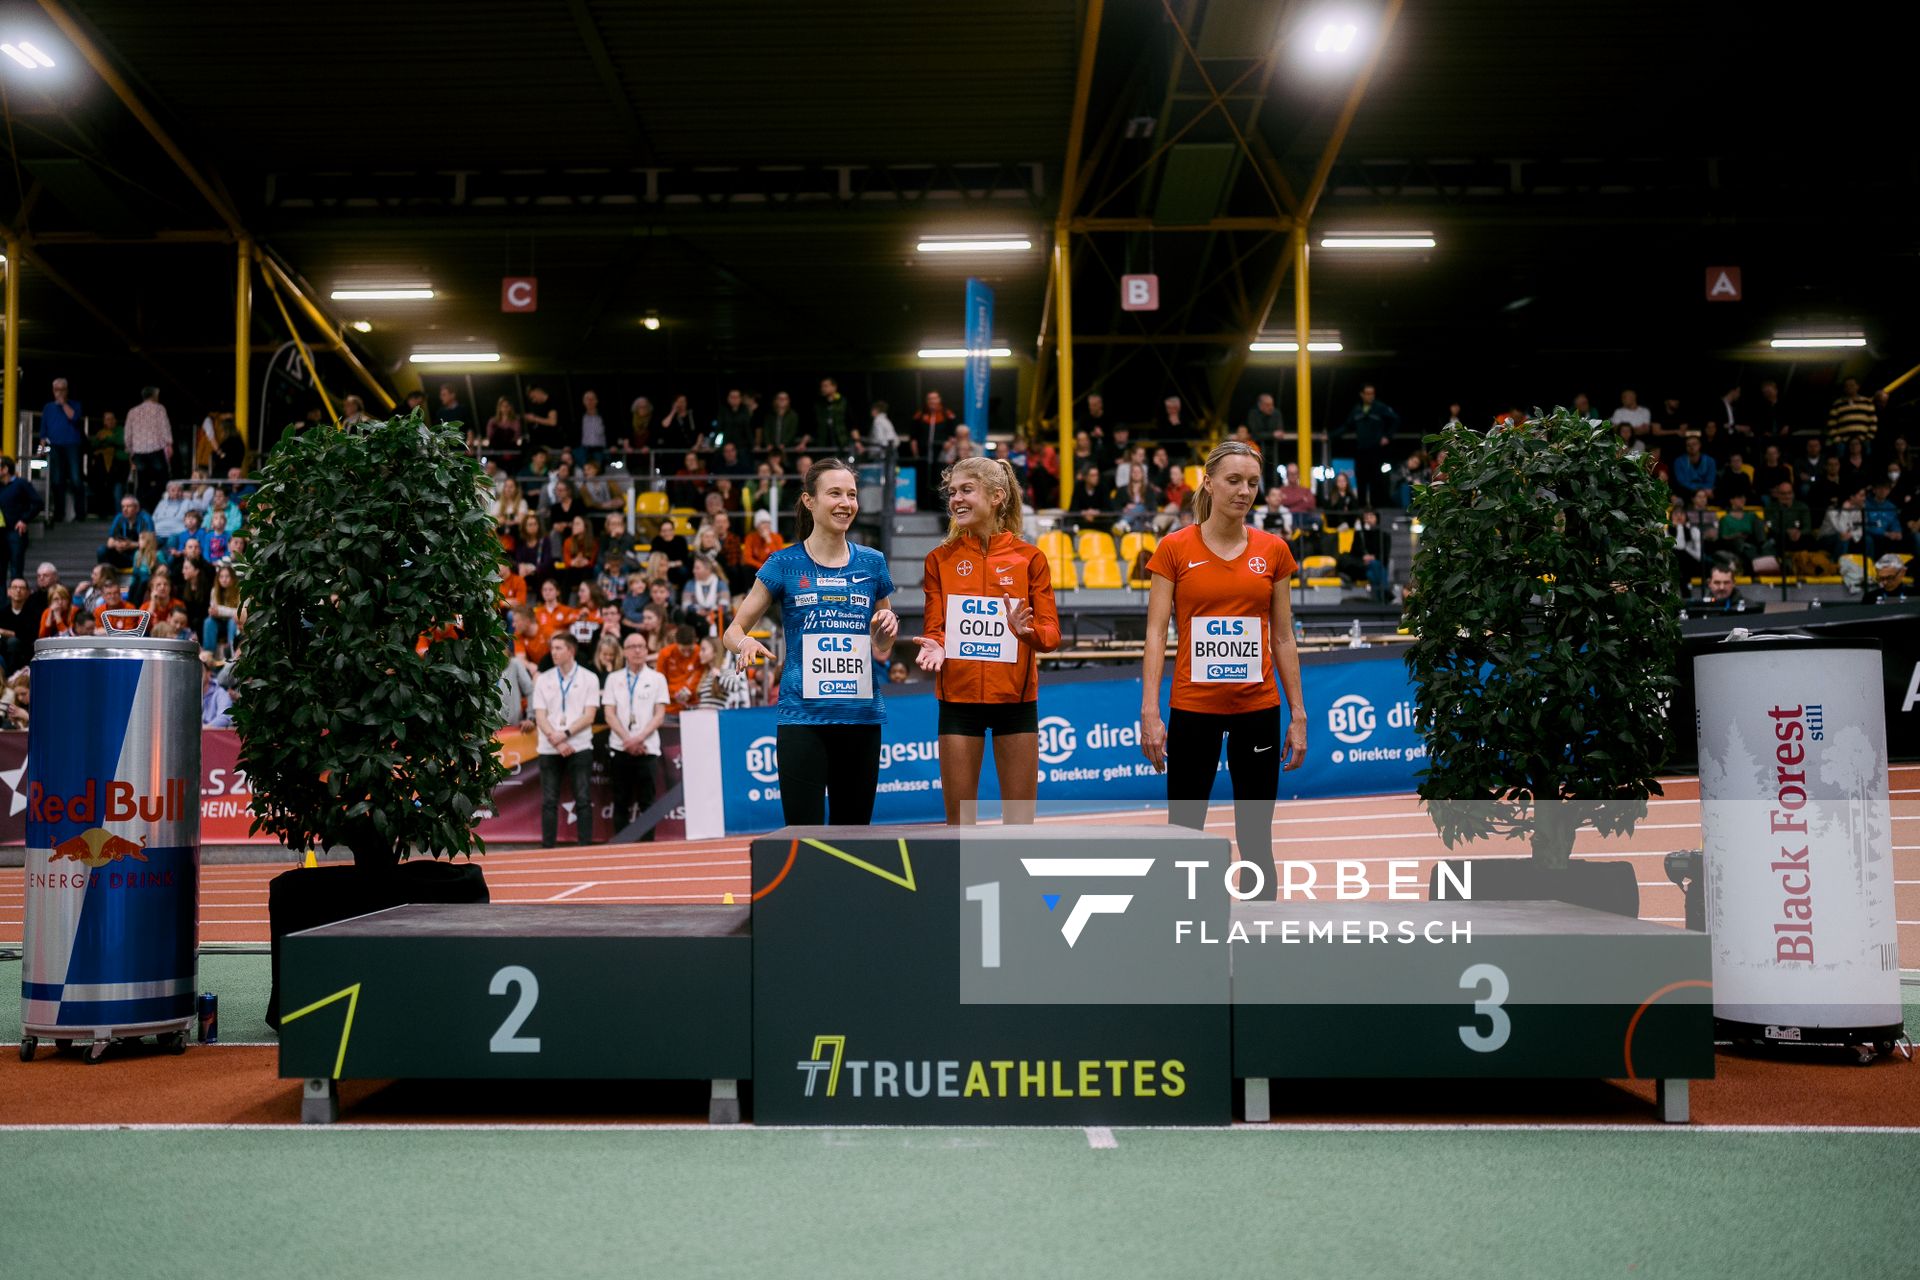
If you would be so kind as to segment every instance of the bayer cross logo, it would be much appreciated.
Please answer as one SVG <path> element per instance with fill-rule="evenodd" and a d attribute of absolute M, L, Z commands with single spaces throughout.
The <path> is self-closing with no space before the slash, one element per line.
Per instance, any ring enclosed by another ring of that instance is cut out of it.
<path fill-rule="evenodd" d="M 761 736 L 751 742 L 746 751 L 746 768 L 755 780 L 765 783 L 772 783 L 778 781 L 777 750 L 777 739 L 772 736 Z"/>
<path fill-rule="evenodd" d="M 1264 557 L 1255 555 L 1248 558 L 1247 567 L 1254 574 L 1264 576 L 1268 570 L 1268 563 Z"/>
<path fill-rule="evenodd" d="M 974 562 L 964 559 L 959 561 L 955 565 L 955 571 L 959 576 L 966 577 L 973 575 L 975 567 Z"/>
<path fill-rule="evenodd" d="M 1348 694 L 1335 699 L 1328 709 L 1328 728 L 1339 741 L 1349 744 L 1364 743 L 1376 728 L 1376 713 L 1370 701 L 1359 694 Z"/>
<path fill-rule="evenodd" d="M 1069 721 L 1059 716 L 1047 716 L 1038 721 L 1038 753 L 1041 761 L 1048 764 L 1061 764 L 1070 759 L 1078 745 L 1076 731 Z"/>
<path fill-rule="evenodd" d="M 1042 880 L 1097 877 L 1105 878 L 1122 877 L 1136 878 L 1146 876 L 1153 866 L 1154 858 L 1126 858 L 1024 857 L 1020 861 L 1030 877 Z M 1084 894 L 1074 899 L 1061 926 L 1061 932 L 1070 948 L 1074 947 L 1092 916 L 1098 914 L 1123 914 L 1134 899 L 1132 894 Z M 1063 895 L 1056 893 L 1044 893 L 1042 897 L 1050 913 L 1058 909 Z"/>

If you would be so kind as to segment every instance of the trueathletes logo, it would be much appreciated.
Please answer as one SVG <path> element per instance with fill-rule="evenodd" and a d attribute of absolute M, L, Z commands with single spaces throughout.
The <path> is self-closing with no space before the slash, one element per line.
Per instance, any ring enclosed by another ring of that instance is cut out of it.
<path fill-rule="evenodd" d="M 804 1076 L 803 1096 L 810 1098 L 926 1098 L 1034 1099 L 1094 1097 L 1179 1097 L 1185 1093 L 1185 1063 L 1172 1059 L 994 1060 L 914 1060 L 854 1059 L 846 1057 L 846 1035 L 815 1035 L 809 1058 L 797 1060 L 796 1067 Z"/>
<path fill-rule="evenodd" d="M 1154 863 L 1154 858 L 1056 858 L 1031 857 L 1020 859 L 1030 877 L 1043 880 L 1086 878 L 1137 878 L 1147 876 Z M 1069 948 L 1074 947 L 1092 916 L 1099 914 L 1123 914 L 1134 899 L 1132 894 L 1084 894 L 1073 901 L 1061 930 Z M 1062 897 L 1059 893 L 1043 893 L 1042 898 L 1050 912 L 1057 910 Z"/>

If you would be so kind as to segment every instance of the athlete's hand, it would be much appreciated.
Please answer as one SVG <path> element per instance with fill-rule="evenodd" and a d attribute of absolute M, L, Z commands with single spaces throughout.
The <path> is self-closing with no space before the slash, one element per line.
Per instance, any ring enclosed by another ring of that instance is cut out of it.
<path fill-rule="evenodd" d="M 1306 722 L 1303 716 L 1295 714 L 1290 716 L 1286 740 L 1287 756 L 1283 769 L 1288 770 L 1298 769 L 1304 762 L 1307 746 Z"/>
<path fill-rule="evenodd" d="M 1031 641 L 1033 637 L 1032 622 L 1034 612 L 1029 602 L 1006 596 L 1009 624 L 1015 635 Z"/>
<path fill-rule="evenodd" d="M 898 634 L 898 616 L 890 609 L 880 609 L 873 614 L 870 626 L 871 633 L 875 642 L 892 640 Z"/>
<path fill-rule="evenodd" d="M 1142 714 L 1140 725 L 1141 729 L 1140 745 L 1143 755 L 1157 772 L 1164 773 L 1166 769 L 1167 730 L 1160 716 L 1155 712 Z"/>
<path fill-rule="evenodd" d="M 943 642 L 924 636 L 913 637 L 912 642 L 920 647 L 915 662 L 922 670 L 936 674 L 943 666 L 945 654 Z"/>
<path fill-rule="evenodd" d="M 745 636 L 735 655 L 737 668 L 744 671 L 760 662 L 770 662 L 774 656 L 766 646 L 752 636 Z"/>

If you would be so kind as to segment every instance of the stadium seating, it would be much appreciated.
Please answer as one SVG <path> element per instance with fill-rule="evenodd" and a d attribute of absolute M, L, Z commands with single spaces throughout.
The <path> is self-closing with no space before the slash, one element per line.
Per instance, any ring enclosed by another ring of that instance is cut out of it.
<path fill-rule="evenodd" d="M 645 491 L 636 495 L 635 503 L 636 515 L 655 518 L 669 514 L 669 501 L 663 492 Z"/>
<path fill-rule="evenodd" d="M 1121 565 L 1117 560 L 1111 559 L 1094 558 L 1084 562 L 1084 586 L 1091 590 L 1123 588 Z"/>
<path fill-rule="evenodd" d="M 1131 566 L 1137 558 L 1140 551 L 1145 550 L 1150 552 L 1157 548 L 1159 538 L 1155 534 L 1143 532 L 1129 532 L 1122 537 L 1120 545 L 1120 558 L 1123 565 Z"/>
<path fill-rule="evenodd" d="M 1082 561 L 1117 560 L 1113 535 L 1101 531 L 1087 530 L 1080 533 L 1077 542 L 1077 556 Z"/>
<path fill-rule="evenodd" d="M 1052 564 L 1057 565 L 1064 561 L 1072 561 L 1074 553 L 1072 538 L 1064 531 L 1056 528 L 1049 530 L 1040 536 L 1038 546 Z"/>
<path fill-rule="evenodd" d="M 1054 557 L 1049 556 L 1053 589 L 1057 592 L 1076 590 L 1080 586 L 1075 562 L 1070 556 Z"/>

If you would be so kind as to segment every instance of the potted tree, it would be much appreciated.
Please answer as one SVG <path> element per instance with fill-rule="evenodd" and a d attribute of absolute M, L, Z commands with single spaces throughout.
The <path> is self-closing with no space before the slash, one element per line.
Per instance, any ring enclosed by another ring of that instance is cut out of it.
<path fill-rule="evenodd" d="M 491 487 L 454 424 L 429 424 L 417 413 L 288 436 L 265 464 L 247 510 L 247 539 L 239 567 L 244 621 L 234 675 L 234 720 L 242 741 L 239 762 L 250 780 L 255 831 L 269 831 L 297 852 L 346 846 L 353 865 L 301 868 L 272 881 L 269 906 L 275 988 L 268 1019 L 277 1023 L 279 941 L 284 934 L 410 901 L 487 901 L 479 866 L 451 859 L 484 850 L 473 821 L 504 773 L 493 735 L 501 723 L 496 685 L 507 658 L 506 630 L 496 607 L 500 548 L 489 508 Z"/>
<path fill-rule="evenodd" d="M 1476 862 L 1471 883 L 1474 898 L 1558 899 L 1637 916 L 1636 876 L 1630 862 L 1571 862 L 1575 833 L 1588 824 L 1607 834 L 1627 834 L 1644 815 L 1669 747 L 1668 704 L 1673 692 L 1680 628 L 1665 521 L 1667 490 L 1610 427 L 1560 409 L 1484 433 L 1457 424 L 1426 440 L 1440 464 L 1412 511 L 1422 530 L 1408 594 L 1407 623 L 1415 638 L 1407 658 L 1416 687 L 1415 717 L 1429 750 L 1419 790 L 1447 846 L 1497 834 L 1529 837 L 1531 859 Z"/>

